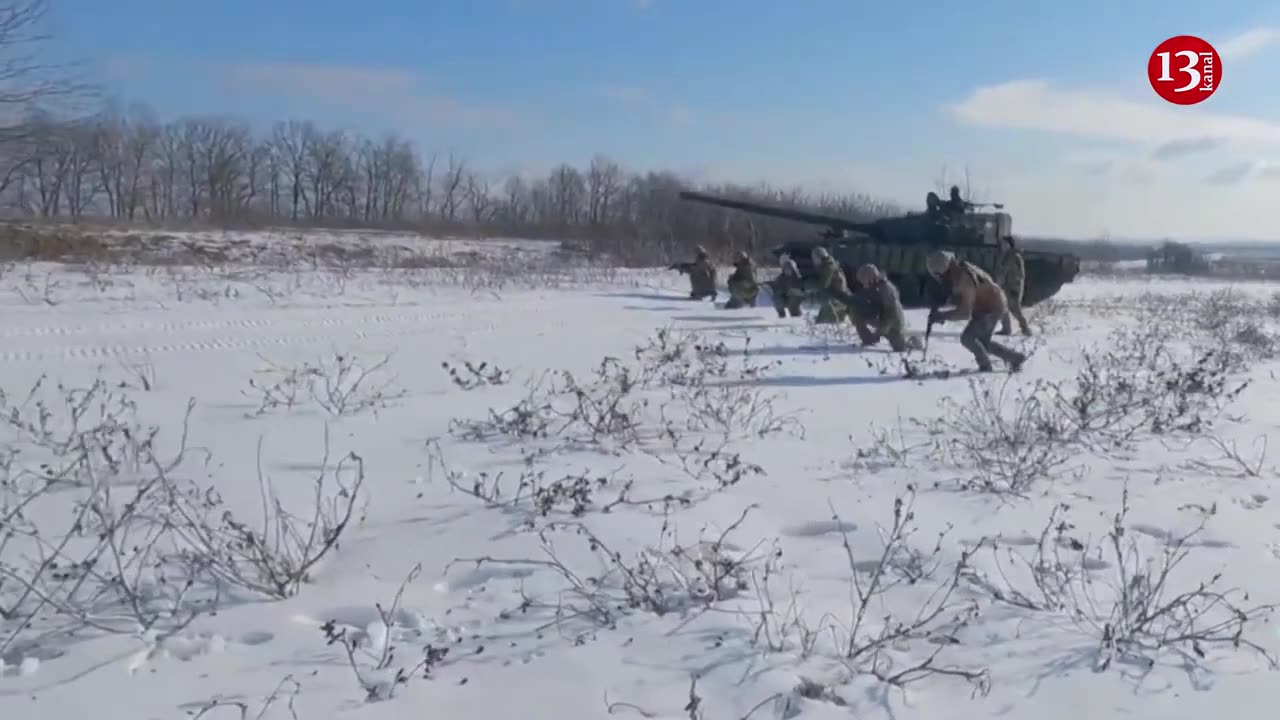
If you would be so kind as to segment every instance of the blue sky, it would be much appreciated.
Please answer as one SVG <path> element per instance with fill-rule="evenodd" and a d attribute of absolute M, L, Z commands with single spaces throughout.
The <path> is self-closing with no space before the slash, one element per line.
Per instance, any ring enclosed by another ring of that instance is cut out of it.
<path fill-rule="evenodd" d="M 634 168 L 666 167 L 715 179 L 760 180 L 862 191 L 918 205 L 947 168 L 956 180 L 967 166 L 977 192 L 1009 204 L 1018 231 L 1072 235 L 1275 237 L 1270 200 L 1280 189 L 1280 47 L 1280 2 L 1229 0 L 1215 4 L 1078 0 L 1072 3 L 815 0 L 434 0 L 301 1 L 185 3 L 133 0 L 125 5 L 86 0 L 50 0 L 60 49 L 93 63 L 116 96 L 147 103 L 166 118 L 191 112 L 239 115 L 259 125 L 294 117 L 371 132 L 395 129 L 429 150 L 456 150 L 487 170 L 538 172 L 562 160 L 581 162 L 600 151 Z M 1223 51 L 1223 86 L 1209 101 L 1189 109 L 1163 104 L 1148 87 L 1146 59 L 1161 39 L 1182 33 L 1200 34 Z"/>

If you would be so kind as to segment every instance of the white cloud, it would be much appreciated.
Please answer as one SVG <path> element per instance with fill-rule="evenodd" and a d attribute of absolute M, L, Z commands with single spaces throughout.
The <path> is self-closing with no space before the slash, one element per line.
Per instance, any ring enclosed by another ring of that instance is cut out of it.
<path fill-rule="evenodd" d="M 1221 57 L 1225 60 L 1237 60 L 1258 53 L 1274 45 L 1280 44 L 1280 27 L 1259 27 L 1241 33 L 1215 45 Z"/>
<path fill-rule="evenodd" d="M 479 125 L 509 127 L 520 123 L 519 115 L 513 109 L 468 102 L 427 90 L 425 79 L 417 73 L 397 68 L 340 65 L 317 63 L 228 62 L 206 64 L 204 68 L 216 82 L 235 92 L 305 100 L 411 122 L 424 122 L 467 127 Z"/>
<path fill-rule="evenodd" d="M 1212 113 L 1197 107 L 1189 108 L 1133 101 L 1094 91 L 1056 89 L 1044 80 L 1019 80 L 976 88 L 962 101 L 945 107 L 951 116 L 966 124 L 983 127 L 1037 130 L 1081 137 L 1159 144 L 1217 141 L 1250 148 L 1280 148 L 1280 124 L 1245 116 Z"/>
<path fill-rule="evenodd" d="M 1222 148 L 1223 144 L 1221 140 L 1209 137 L 1178 139 L 1167 141 L 1156 146 L 1151 152 L 1151 158 L 1162 162 Z"/>
<path fill-rule="evenodd" d="M 1209 174 L 1204 180 L 1205 184 L 1224 187 L 1238 185 L 1249 179 L 1257 167 L 1257 163 L 1253 161 L 1244 161 L 1221 168 Z"/>
<path fill-rule="evenodd" d="M 650 91 L 642 87 L 625 85 L 612 85 L 597 89 L 600 95 L 611 101 L 634 106 L 657 114 L 661 120 L 674 125 L 690 125 L 696 121 L 696 115 L 689 107 L 679 104 L 670 104 L 658 98 Z"/>

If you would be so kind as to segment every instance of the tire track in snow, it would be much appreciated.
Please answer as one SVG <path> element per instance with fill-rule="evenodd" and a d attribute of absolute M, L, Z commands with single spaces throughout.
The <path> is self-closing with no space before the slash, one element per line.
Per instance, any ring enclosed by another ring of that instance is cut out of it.
<path fill-rule="evenodd" d="M 63 325 L 49 324 L 21 327 L 0 327 L 0 339 L 15 339 L 139 333 L 174 333 L 216 330 L 227 331 L 265 329 L 279 326 L 320 328 L 353 325 L 386 324 L 409 321 L 422 322 L 438 322 L 466 317 L 468 313 L 459 310 L 441 311 L 408 311 L 400 310 L 335 316 L 333 309 L 308 309 L 300 312 L 323 314 L 321 318 L 307 319 L 285 316 L 270 317 L 272 310 L 265 310 L 252 316 L 236 318 L 183 319 L 163 320 L 127 320 L 96 325 Z M 300 311 L 274 311 L 294 314 Z"/>
<path fill-rule="evenodd" d="M 229 336 L 223 335 L 201 340 L 166 343 L 120 344 L 89 344 L 0 352 L 0 363 L 23 363 L 69 361 L 96 361 L 177 353 L 203 353 L 253 350 L 271 347 L 283 347 L 348 340 L 360 340 L 381 337 L 423 335 L 430 328 L 414 327 L 401 327 L 378 330 L 357 330 L 349 334 L 324 333 L 305 335 Z"/>
<path fill-rule="evenodd" d="M 529 305 L 518 310 L 538 317 L 537 323 L 515 318 L 511 307 L 480 310 L 412 313 L 399 311 L 320 319 L 279 318 L 257 321 L 249 318 L 199 321 L 153 322 L 150 327 L 160 328 L 149 332 L 133 330 L 144 323 L 130 324 L 130 330 L 141 335 L 136 342 L 112 342 L 110 338 L 71 345 L 28 346 L 0 351 L 0 364 L 55 362 L 92 362 L 178 353 L 242 352 L 272 348 L 356 341 L 368 339 L 418 336 L 425 339 L 440 334 L 462 334 L 465 338 L 501 332 L 516 335 L 542 332 L 561 327 L 567 322 L 561 313 L 547 313 L 545 308 Z M 71 337 L 77 333 L 58 333 L 55 328 L 47 328 L 48 332 L 30 337 Z M 237 331 L 217 333 L 211 336 L 181 338 L 181 332 L 202 334 L 206 330 Z M 300 330 L 329 330 L 325 332 L 296 332 Z"/>

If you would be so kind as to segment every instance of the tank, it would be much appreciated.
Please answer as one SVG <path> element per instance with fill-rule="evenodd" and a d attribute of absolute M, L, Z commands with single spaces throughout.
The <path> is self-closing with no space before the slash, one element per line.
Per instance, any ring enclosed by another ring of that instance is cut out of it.
<path fill-rule="evenodd" d="M 926 211 L 862 222 L 830 215 L 721 197 L 694 191 L 681 191 L 680 199 L 824 228 L 813 237 L 792 240 L 772 249 L 774 256 L 790 255 L 807 283 L 815 284 L 817 278 L 810 254 L 815 247 L 825 247 L 842 267 L 852 288 L 857 267 L 868 262 L 877 265 L 898 288 L 904 308 L 937 307 L 945 300 L 945 292 L 926 270 L 925 257 L 934 250 L 947 250 L 995 275 L 999 267 L 1001 239 L 1012 234 L 1012 216 L 999 205 L 988 205 L 996 211 L 968 211 L 946 223 Z M 1025 277 L 1023 304 L 1027 308 L 1054 296 L 1078 275 L 1081 261 L 1075 254 L 1023 250 Z"/>

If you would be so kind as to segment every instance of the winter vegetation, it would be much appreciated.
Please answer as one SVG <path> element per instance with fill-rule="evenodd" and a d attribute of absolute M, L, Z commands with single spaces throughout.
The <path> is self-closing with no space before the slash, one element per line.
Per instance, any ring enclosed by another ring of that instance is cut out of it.
<path fill-rule="evenodd" d="M 539 273 L 509 263 L 510 246 L 475 241 L 454 251 L 490 259 L 408 273 L 245 258 L 190 271 L 131 265 L 8 263 L 0 277 L 8 350 L 0 354 L 0 520 L 0 712 L 70 718 L 97 697 L 128 717 L 418 717 L 426 706 L 444 716 L 517 717 L 533 700 L 548 717 L 945 717 L 956 711 L 1073 716 L 1080 711 L 1190 717 L 1231 704 L 1273 699 L 1277 638 L 1268 619 L 1280 596 L 1269 507 L 1277 472 L 1266 443 L 1280 419 L 1266 399 L 1276 391 L 1277 291 L 1263 283 L 1234 288 L 1204 280 L 1083 278 L 1031 312 L 1037 337 L 1014 340 L 1034 355 L 1022 375 L 973 376 L 954 327 L 937 328 L 925 353 L 858 347 L 852 328 L 776 318 L 769 307 L 730 311 L 685 300 L 676 273 L 598 268 L 548 254 Z"/>
<path fill-rule="evenodd" d="M 630 173 L 604 157 L 539 178 L 492 178 L 455 153 L 422 152 L 402 137 L 368 138 L 294 121 L 258 131 L 229 118 L 156 119 L 140 108 L 70 111 L 87 89 L 18 51 L 0 74 L 12 123 L 0 140 L 6 222 L 0 248 L 0 716 L 77 720 L 90 711 L 128 718 L 404 718 L 625 717 L 718 720 L 988 717 L 1247 716 L 1280 700 L 1280 639 L 1270 618 L 1280 599 L 1280 526 L 1268 512 L 1280 478 L 1267 439 L 1275 435 L 1280 288 L 1266 281 L 1226 284 L 1175 246 L 1153 256 L 1095 243 L 1097 261 L 1141 260 L 1147 272 L 1086 274 L 1028 312 L 1036 335 L 1009 341 L 1032 356 L 1021 374 L 976 374 L 952 324 L 936 327 L 920 352 L 861 346 L 851 325 L 776 318 L 766 292 L 757 307 L 732 311 L 687 299 L 681 276 L 652 266 L 695 245 L 762 252 L 794 228 L 680 204 L 673 191 L 690 183 L 669 173 Z M 719 189 L 866 218 L 896 210 L 867 196 L 820 196 L 761 187 Z M 0 48 L 35 42 L 41 3 L 0 4 Z M 925 310 L 910 310 L 911 333 L 923 331 Z"/>

